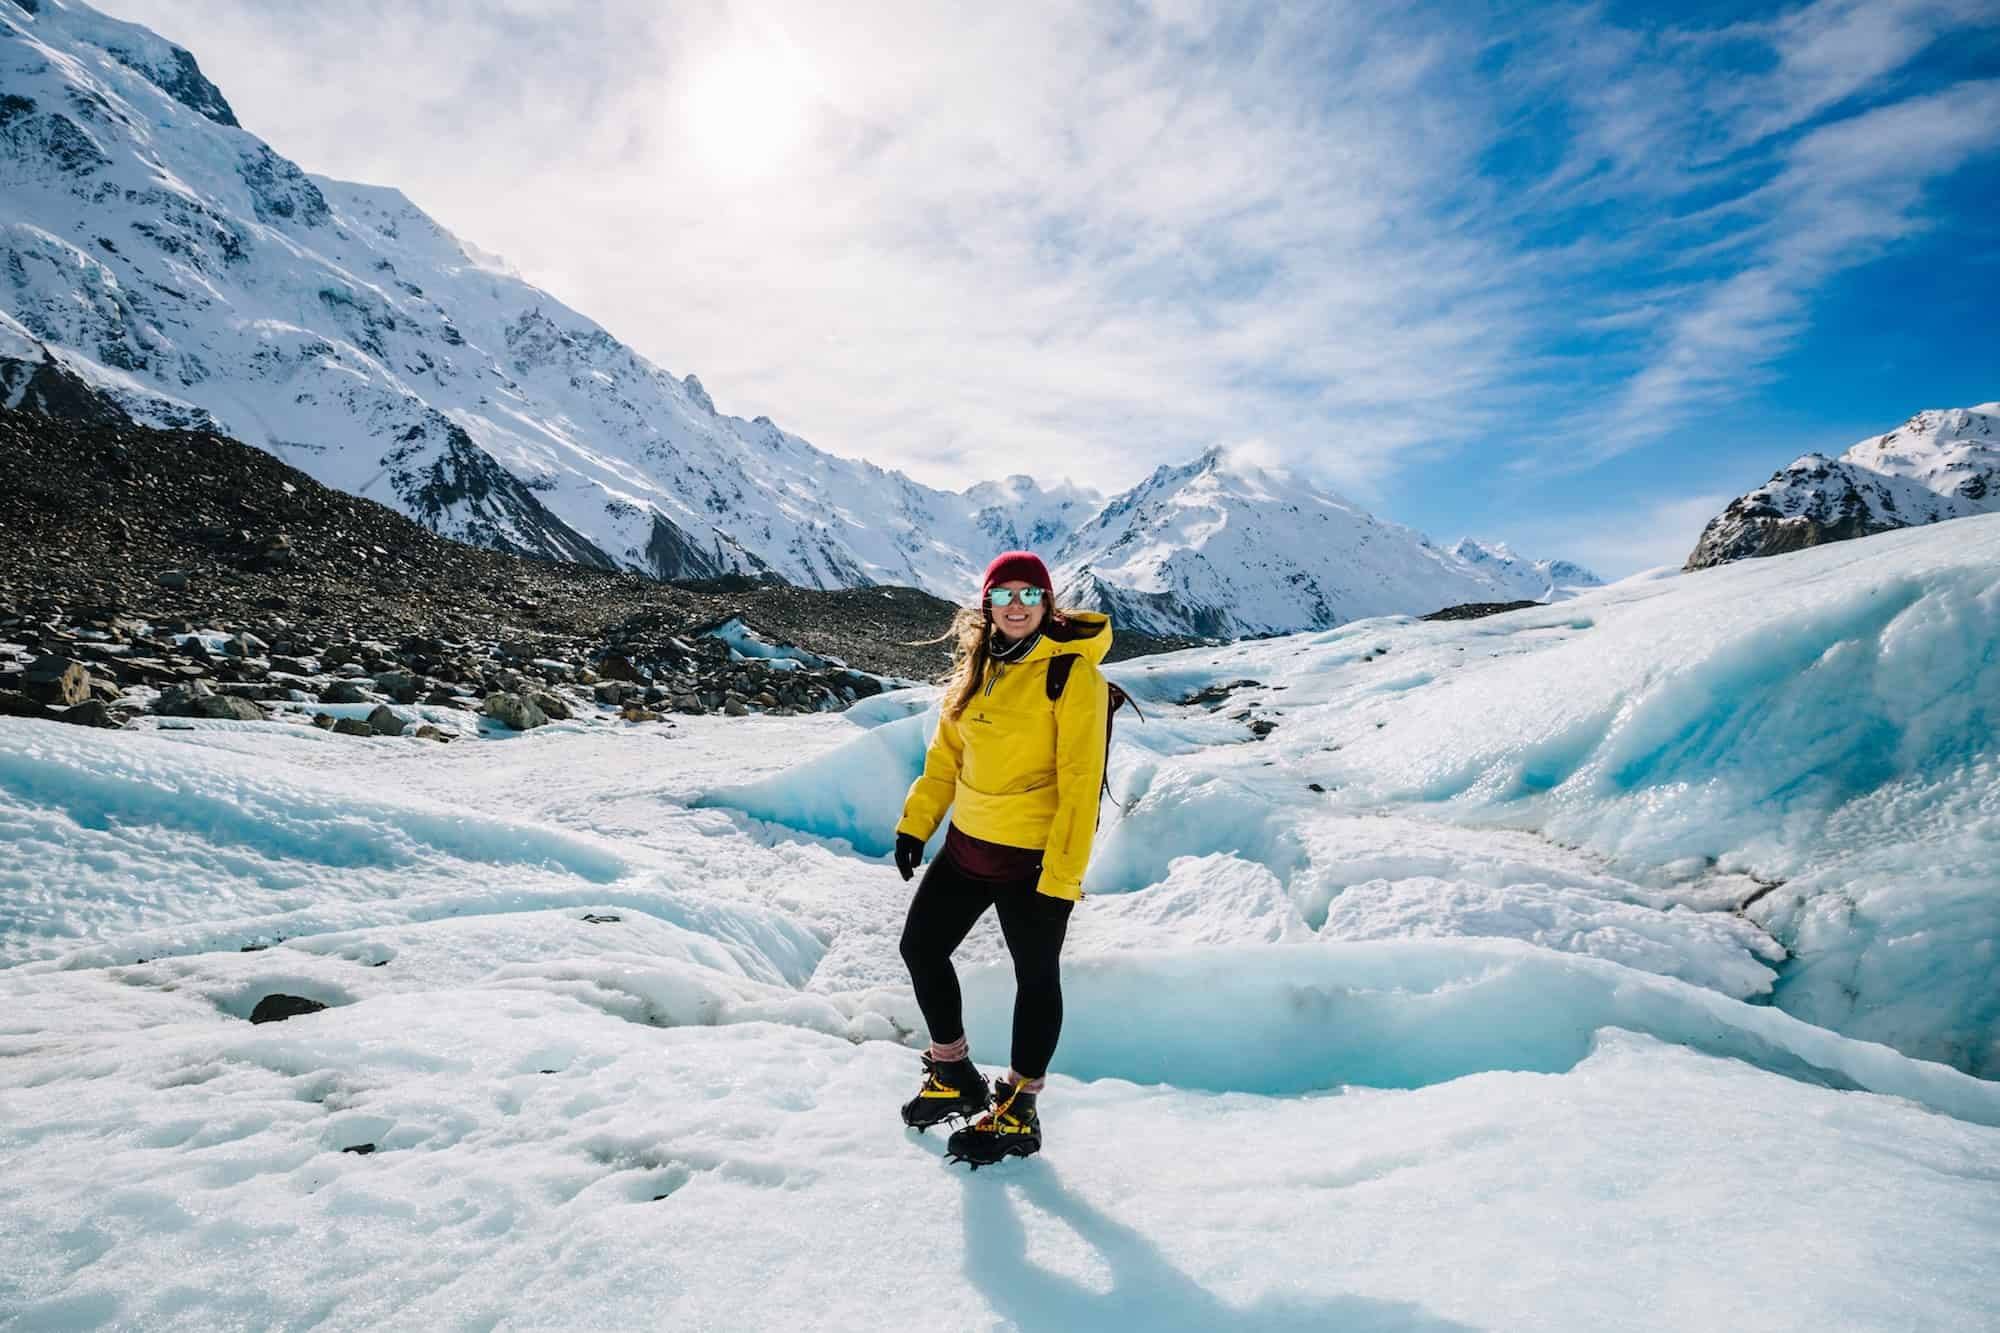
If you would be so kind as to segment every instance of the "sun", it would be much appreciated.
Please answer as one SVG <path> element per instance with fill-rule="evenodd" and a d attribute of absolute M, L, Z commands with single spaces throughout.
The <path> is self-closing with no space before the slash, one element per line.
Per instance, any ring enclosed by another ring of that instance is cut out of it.
<path fill-rule="evenodd" d="M 717 174 L 742 177 L 765 175 L 781 167 L 802 142 L 808 127 L 809 87 L 803 60 L 784 43 L 732 45 L 703 60 L 685 86 L 683 105 L 686 127 L 697 155 Z"/>

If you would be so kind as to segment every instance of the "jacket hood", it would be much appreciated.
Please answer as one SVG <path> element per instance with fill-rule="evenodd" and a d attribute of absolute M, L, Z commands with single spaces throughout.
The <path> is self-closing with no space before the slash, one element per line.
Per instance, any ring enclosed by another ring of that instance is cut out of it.
<path fill-rule="evenodd" d="M 1112 641 L 1112 629 L 1109 614 L 1097 611 L 1069 610 L 1064 613 L 1069 624 L 1059 628 L 1051 622 L 1046 624 L 1038 640 L 1026 654 L 1018 660 L 1025 663 L 1071 653 L 1079 654 L 1095 666 L 1101 666 Z"/>

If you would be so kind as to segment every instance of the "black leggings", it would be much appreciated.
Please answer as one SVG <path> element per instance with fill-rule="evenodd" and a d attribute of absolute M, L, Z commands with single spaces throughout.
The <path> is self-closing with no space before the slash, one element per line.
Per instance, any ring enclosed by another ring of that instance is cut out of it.
<path fill-rule="evenodd" d="M 910 907 L 900 947 L 933 1042 L 948 1046 L 964 1034 L 961 992 L 950 956 L 990 905 L 996 908 L 1001 929 L 1014 964 L 1016 988 L 1012 1038 L 1012 1070 L 1026 1080 L 1044 1076 L 1056 1047 L 1063 1017 L 1058 960 L 1073 902 L 1036 892 L 1034 878 L 1012 881 L 979 880 L 964 874 L 948 855 L 940 855 L 927 866 Z"/>

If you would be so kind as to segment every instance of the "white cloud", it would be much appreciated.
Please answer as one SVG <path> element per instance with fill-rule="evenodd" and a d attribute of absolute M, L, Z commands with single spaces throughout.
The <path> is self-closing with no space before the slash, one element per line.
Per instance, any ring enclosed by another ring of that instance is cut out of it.
<path fill-rule="evenodd" d="M 1610 581 L 1662 566 L 1679 568 L 1691 553 L 1707 523 L 1724 509 L 1734 495 L 1716 492 L 1648 500 L 1632 506 L 1601 508 L 1584 513 L 1551 518 L 1529 530 L 1514 546 L 1525 551 L 1556 551 Z"/>
<path fill-rule="evenodd" d="M 1611 418 L 1595 424 L 1594 457 L 1606 457 L 1665 435 L 1688 414 L 1749 388 L 1806 324 L 1813 295 L 1832 275 L 1878 255 L 1884 248 L 1922 228 L 1925 190 L 1976 154 L 2000 146 L 2000 80 L 1965 83 L 1938 93 L 1873 109 L 1808 132 L 1788 151 L 1785 168 L 1755 194 L 1754 206 L 1766 216 L 1751 231 L 1755 246 L 1746 266 L 1712 284 L 1683 311 L 1666 321 L 1664 342 L 1649 364 L 1629 381 Z"/>
<path fill-rule="evenodd" d="M 1553 7 L 1520 17 L 1521 32 L 1484 31 L 1458 8 L 1243 6 L 1176 0 L 1127 5 L 711 2 L 693 6 L 361 0 L 341 6 L 272 6 L 257 0 L 99 0 L 191 47 L 250 128 L 313 172 L 400 186 L 419 205 L 677 374 L 698 371 L 724 411 L 770 415 L 816 443 L 947 485 L 1020 470 L 1112 489 L 1218 441 L 1257 439 L 1294 466 L 1368 501 L 1392 472 L 1486 443 L 1585 464 L 1668 434 L 1686 407 L 1742 392 L 1810 319 L 1814 286 L 1923 223 L 1924 187 L 2000 133 L 1985 84 L 1852 110 L 1951 25 L 1991 20 L 1977 0 L 1818 0 L 1769 22 L 1705 31 L 1621 31 L 1595 6 Z M 1549 133 L 1535 117 L 1553 106 L 1571 147 L 1560 161 L 1484 180 L 1490 150 Z M 1562 246 L 1522 244 L 1547 217 L 1599 204 L 1621 208 L 1615 228 L 1582 228 Z M 1582 330 L 1606 341 L 1580 377 L 1548 345 Z M 1768 57 L 1718 77 L 1706 61 L 1745 48 Z M 1603 286 L 1602 271 L 1638 258 L 1649 276 Z"/>
<path fill-rule="evenodd" d="M 248 125 L 312 171 L 399 185 L 421 206 L 676 372 L 698 371 L 724 410 L 769 414 L 818 443 L 950 484 L 1017 467 L 1115 486 L 1218 440 L 1261 435 L 1296 460 L 1363 492 L 1408 448 L 1475 427 L 1465 402 L 1494 402 L 1524 324 L 1517 296 L 1492 279 L 1508 268 L 1502 240 L 1439 220 L 1484 138 L 1477 109 L 1459 105 L 1454 72 L 1471 53 L 1447 36 L 1388 30 L 1365 11 L 1242 14 L 1185 7 L 1172 15 L 1051 5 L 720 6 L 674 13 L 644 4 L 491 10 L 374 2 L 318 11 L 227 0 L 106 0 L 192 48 Z"/>

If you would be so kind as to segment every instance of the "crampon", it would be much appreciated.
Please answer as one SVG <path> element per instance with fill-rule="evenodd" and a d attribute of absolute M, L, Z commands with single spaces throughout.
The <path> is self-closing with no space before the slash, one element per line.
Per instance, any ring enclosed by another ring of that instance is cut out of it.
<path fill-rule="evenodd" d="M 933 1124 L 956 1119 L 968 1119 L 984 1111 L 989 1103 L 986 1082 L 970 1059 L 941 1064 L 927 1053 L 922 1056 L 925 1078 L 919 1093 L 901 1108 L 904 1124 L 923 1133 Z"/>
<path fill-rule="evenodd" d="M 1041 1134 L 1035 1094 L 1024 1092 L 1002 1080 L 994 1080 L 994 1106 L 975 1122 L 953 1133 L 947 1143 L 947 1161 L 967 1163 L 975 1171 L 981 1166 L 995 1164 L 1009 1157 L 1025 1157 L 1038 1153 L 1041 1147 Z"/>

